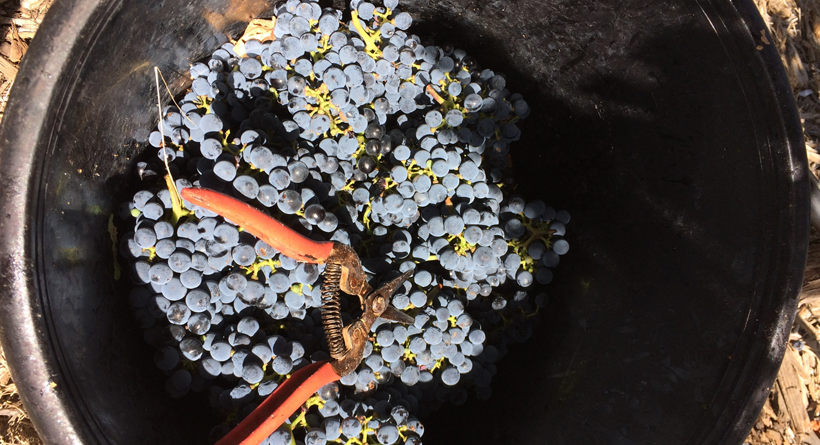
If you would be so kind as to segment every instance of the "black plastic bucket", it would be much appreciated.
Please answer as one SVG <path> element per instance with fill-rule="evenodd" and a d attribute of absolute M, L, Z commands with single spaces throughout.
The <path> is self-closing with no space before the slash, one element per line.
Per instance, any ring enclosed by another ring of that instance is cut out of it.
<path fill-rule="evenodd" d="M 532 109 L 512 156 L 520 191 L 572 212 L 571 250 L 558 269 L 545 322 L 529 343 L 515 348 L 499 366 L 492 400 L 444 410 L 426 422 L 425 444 L 739 443 L 753 422 L 775 376 L 792 321 L 806 255 L 809 218 L 809 187 L 800 123 L 780 61 L 751 0 L 493 0 L 405 1 L 420 24 L 415 33 L 453 42 L 477 55 L 480 63 L 508 74 L 508 84 L 527 97 Z M 17 385 L 40 433 L 49 444 L 203 444 L 210 423 L 205 402 L 169 400 L 125 300 L 126 280 L 115 281 L 108 219 L 132 187 L 134 157 L 143 150 L 156 113 L 151 66 L 160 66 L 176 93 L 186 88 L 187 65 L 240 31 L 248 20 L 271 9 L 264 1 L 186 0 L 142 1 L 60 0 L 53 6 L 20 70 L 0 133 L 0 290 L 2 339 Z"/>

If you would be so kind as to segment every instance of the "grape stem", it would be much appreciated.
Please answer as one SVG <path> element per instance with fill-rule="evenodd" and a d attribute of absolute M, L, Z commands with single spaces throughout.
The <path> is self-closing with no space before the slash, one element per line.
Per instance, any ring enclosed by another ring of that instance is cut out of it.
<path fill-rule="evenodd" d="M 539 226 L 546 226 L 547 222 L 537 223 L 522 215 L 522 225 L 527 230 L 528 234 L 523 240 L 513 240 L 508 243 L 520 257 L 522 267 L 529 272 L 533 272 L 533 266 L 535 261 L 528 253 L 527 249 L 532 243 L 539 240 L 545 243 L 545 247 L 549 248 L 551 244 L 551 237 L 556 231 Z"/>
<path fill-rule="evenodd" d="M 363 215 L 363 221 L 368 231 L 370 231 L 370 222 L 371 224 L 370 214 L 372 210 L 372 206 L 369 202 Z"/>
<path fill-rule="evenodd" d="M 167 83 L 158 67 L 154 67 L 155 69 L 155 74 L 157 74 L 162 81 L 165 86 L 165 88 L 168 93 L 171 100 L 177 108 L 182 116 L 192 124 L 195 123 L 188 117 L 186 113 L 183 113 L 180 106 L 173 97 L 171 93 L 170 88 Z M 159 87 L 157 84 L 157 90 Z"/>
<path fill-rule="evenodd" d="M 522 225 L 530 232 L 530 235 L 521 248 L 527 248 L 533 242 L 537 240 L 541 240 L 545 243 L 547 248 L 549 248 L 551 244 L 551 237 L 556 231 L 552 229 L 537 227 L 529 218 L 523 217 Z M 545 221 L 542 225 L 546 225 Z"/>
<path fill-rule="evenodd" d="M 301 426 L 307 426 L 307 423 L 305 417 L 307 411 L 304 410 L 289 424 L 282 425 L 284 429 L 288 430 L 291 436 L 291 440 L 290 445 L 296 445 L 294 434 L 293 436 L 293 430 Z"/>
<path fill-rule="evenodd" d="M 381 20 L 376 22 L 380 24 L 380 25 L 389 21 L 388 18 L 392 13 L 392 11 L 390 8 L 386 8 L 384 13 L 373 12 L 373 15 L 380 19 Z"/>
<path fill-rule="evenodd" d="M 152 247 L 144 248 L 143 247 L 143 252 L 147 251 L 149 252 L 149 256 L 148 259 L 151 263 L 156 256 L 156 250 L 154 246 L 150 246 Z"/>
<path fill-rule="evenodd" d="M 181 218 L 190 215 L 190 211 L 186 211 L 182 202 L 181 198 L 176 190 L 176 186 L 170 172 L 165 177 L 165 182 L 171 192 L 170 196 L 172 203 L 172 210 L 171 223 L 176 225 Z M 166 160 L 166 166 L 167 164 L 167 158 Z"/>
<path fill-rule="evenodd" d="M 304 295 L 304 287 L 308 287 L 308 290 L 312 290 L 311 286 L 304 284 L 299 283 L 292 285 L 290 290 L 297 294 L 302 295 Z"/>
<path fill-rule="evenodd" d="M 280 261 L 271 259 L 260 261 L 254 262 L 252 265 L 245 268 L 247 274 L 251 275 L 252 279 L 256 280 L 258 276 L 258 272 L 265 266 L 270 266 L 273 272 L 275 272 L 277 267 L 281 265 Z"/>
<path fill-rule="evenodd" d="M 406 442 L 407 438 L 408 437 L 404 434 L 403 433 L 409 428 L 405 425 L 403 425 L 398 427 L 398 432 L 402 442 Z"/>
<path fill-rule="evenodd" d="M 317 394 L 311 397 L 306 401 L 304 406 L 306 410 L 314 406 L 318 406 L 319 408 L 323 407 L 325 403 L 323 399 Z"/>
<path fill-rule="evenodd" d="M 425 88 L 425 90 L 438 104 L 442 106 L 442 110 L 446 113 L 448 111 L 452 109 L 460 109 L 460 106 L 455 103 L 455 99 L 452 96 L 447 99 L 445 99 L 433 88 L 432 84 L 428 84 Z M 443 122 L 438 128 L 444 126 Z"/>
<path fill-rule="evenodd" d="M 155 66 L 154 68 L 157 97 L 157 105 L 159 118 L 159 122 L 158 126 L 161 134 L 161 140 L 160 147 L 163 152 L 162 158 L 167 171 L 166 182 L 168 185 L 171 192 L 172 198 L 179 198 L 179 193 L 172 178 L 169 180 L 171 176 L 170 168 L 168 162 L 168 156 L 164 156 L 164 149 L 166 148 L 164 130 L 159 81 L 159 68 Z M 177 220 L 175 219 L 172 223 L 176 224 Z M 174 217 L 176 218 L 176 211 Z"/>
<path fill-rule="evenodd" d="M 311 52 L 311 56 L 314 64 L 320 60 L 324 58 L 325 54 L 330 51 L 331 47 L 328 44 L 329 40 L 329 36 L 323 36 L 319 41 L 321 48 Z"/>
<path fill-rule="evenodd" d="M 439 104 L 443 104 L 445 103 L 445 99 L 440 96 L 434 89 L 431 84 L 428 84 L 425 89 L 425 91 L 433 97 Z"/>
<path fill-rule="evenodd" d="M 199 108 L 204 108 L 205 110 L 205 114 L 209 114 L 211 107 L 211 103 L 212 101 L 209 97 L 205 96 L 198 96 L 199 104 Z"/>
<path fill-rule="evenodd" d="M 371 54 L 381 56 L 381 52 L 375 42 L 373 38 L 362 26 L 359 20 L 358 16 L 358 12 L 354 10 L 351 14 L 353 24 L 356 29 L 365 43 L 366 44 L 366 48 Z"/>

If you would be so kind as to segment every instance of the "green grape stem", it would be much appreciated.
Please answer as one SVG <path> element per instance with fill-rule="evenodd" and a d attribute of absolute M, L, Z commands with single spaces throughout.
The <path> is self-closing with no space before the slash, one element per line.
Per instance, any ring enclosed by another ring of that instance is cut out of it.
<path fill-rule="evenodd" d="M 307 426 L 307 422 L 305 418 L 307 410 L 303 410 L 294 420 L 289 423 L 291 424 L 285 424 L 281 427 L 289 432 L 291 436 L 291 445 L 296 445 L 294 434 L 293 436 L 293 431 L 297 428 L 304 426 L 305 427 Z"/>
<path fill-rule="evenodd" d="M 194 214 L 193 212 L 185 208 L 180 197 L 176 191 L 176 186 L 170 174 L 165 175 L 165 181 L 170 192 L 170 196 L 172 203 L 172 210 L 171 223 L 175 226 L 181 218 Z"/>
<path fill-rule="evenodd" d="M 545 243 L 546 248 L 550 248 L 551 244 L 551 237 L 556 231 L 548 228 L 548 222 L 534 222 L 521 214 L 522 221 L 522 225 L 527 231 L 527 235 L 524 239 L 507 241 L 509 245 L 521 259 L 521 264 L 524 269 L 532 273 L 534 269 L 535 260 L 528 254 L 528 247 L 534 242 L 539 240 Z"/>
<path fill-rule="evenodd" d="M 370 218 L 370 214 L 372 211 L 372 205 L 369 201 L 366 207 L 366 208 L 363 215 L 363 222 L 369 233 L 371 231 L 370 224 L 372 222 Z"/>
<path fill-rule="evenodd" d="M 314 406 L 321 408 L 323 407 L 325 403 L 323 399 L 317 394 L 316 394 L 312 396 L 305 402 L 304 407 L 305 411 L 306 410 Z"/>
<path fill-rule="evenodd" d="M 145 252 L 148 251 L 149 253 L 148 261 L 153 263 L 153 260 L 156 256 L 156 248 L 153 246 L 150 247 L 141 249 Z"/>
<path fill-rule="evenodd" d="M 381 57 L 381 51 L 376 44 L 375 41 L 369 32 L 364 29 L 359 21 L 358 12 L 354 10 L 351 14 L 353 24 L 356 29 L 365 43 L 367 51 L 376 56 Z"/>
<path fill-rule="evenodd" d="M 258 274 L 262 267 L 266 266 L 266 265 L 271 267 L 273 272 L 275 272 L 277 267 L 281 265 L 280 261 L 271 259 L 265 259 L 267 260 L 257 261 L 245 268 L 246 274 L 251 275 L 251 279 L 258 280 Z"/>
<path fill-rule="evenodd" d="M 381 19 L 376 22 L 382 24 L 391 21 L 387 18 L 392 14 L 392 10 L 388 8 L 385 8 L 385 12 L 383 13 L 379 13 L 375 11 L 374 10 L 373 15 L 379 19 Z"/>
<path fill-rule="evenodd" d="M 201 108 L 205 109 L 205 114 L 209 113 L 211 109 L 211 104 L 213 100 L 207 96 L 197 96 L 198 101 L 199 103 L 197 108 Z"/>

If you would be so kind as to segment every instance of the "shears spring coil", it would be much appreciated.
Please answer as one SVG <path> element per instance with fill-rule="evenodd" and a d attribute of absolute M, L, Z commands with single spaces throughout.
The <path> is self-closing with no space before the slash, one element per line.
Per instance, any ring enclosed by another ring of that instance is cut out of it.
<path fill-rule="evenodd" d="M 329 352 L 332 357 L 342 356 L 346 350 L 343 334 L 343 324 L 342 320 L 339 293 L 342 269 L 340 265 L 335 263 L 327 263 L 323 275 L 323 281 L 321 293 L 322 307 L 321 319 L 328 342 Z"/>

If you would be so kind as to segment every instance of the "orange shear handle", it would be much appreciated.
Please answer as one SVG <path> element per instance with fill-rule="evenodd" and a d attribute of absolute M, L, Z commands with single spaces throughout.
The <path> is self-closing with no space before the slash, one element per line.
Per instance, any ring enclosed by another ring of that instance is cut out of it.
<path fill-rule="evenodd" d="M 264 400 L 258 407 L 215 445 L 258 445 L 271 435 L 295 412 L 301 407 L 303 403 L 324 385 L 340 379 L 339 375 L 334 372 L 329 362 L 315 362 L 297 371 Z"/>
<path fill-rule="evenodd" d="M 186 188 L 181 191 L 182 198 L 196 205 L 218 214 L 223 217 L 233 222 L 285 255 L 298 261 L 321 264 L 326 261 L 333 247 L 333 242 L 320 242 L 309 239 L 253 207 L 239 200 L 215 191 L 199 188 Z"/>

